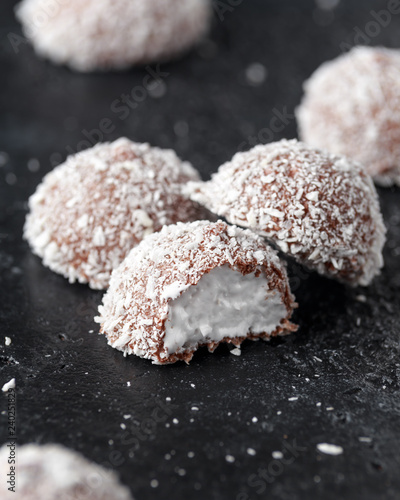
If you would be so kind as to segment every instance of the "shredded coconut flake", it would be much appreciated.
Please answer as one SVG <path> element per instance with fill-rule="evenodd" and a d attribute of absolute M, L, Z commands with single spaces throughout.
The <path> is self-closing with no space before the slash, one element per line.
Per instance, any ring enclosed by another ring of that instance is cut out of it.
<path fill-rule="evenodd" d="M 15 387 L 15 378 L 12 378 L 11 380 L 3 385 L 2 390 L 3 392 L 7 392 L 10 389 L 14 389 Z"/>
<path fill-rule="evenodd" d="M 335 456 L 338 455 L 342 454 L 344 450 L 341 446 L 336 445 L 327 443 L 320 443 L 318 444 L 317 445 L 317 449 L 322 453 Z"/>

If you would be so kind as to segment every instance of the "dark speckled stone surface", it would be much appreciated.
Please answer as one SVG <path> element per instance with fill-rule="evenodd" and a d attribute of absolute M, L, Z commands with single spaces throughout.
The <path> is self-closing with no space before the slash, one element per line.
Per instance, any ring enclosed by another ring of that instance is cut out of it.
<path fill-rule="evenodd" d="M 30 46 L 22 42 L 15 53 L 8 35 L 22 33 L 12 14 L 12 1 L 2 0 L 0 7 L 0 152 L 0 305 L 0 384 L 15 376 L 17 383 L 18 442 L 59 442 L 82 452 L 86 457 L 115 469 L 138 500 L 179 499 L 253 500 L 258 499 L 400 499 L 400 262 L 400 189 L 378 190 L 388 230 L 384 272 L 367 290 L 351 290 L 290 265 L 293 287 L 300 306 L 294 317 L 300 325 L 299 333 L 271 343 L 245 343 L 241 357 L 230 355 L 228 347 L 220 347 L 213 355 L 201 350 L 189 365 L 158 367 L 136 357 L 125 358 L 107 346 L 92 320 L 102 296 L 84 286 L 72 285 L 43 267 L 20 237 L 28 198 L 44 174 L 87 140 L 83 131 L 97 130 L 102 119 L 112 120 L 103 141 L 123 136 L 174 149 L 207 176 L 260 131 L 264 141 L 296 136 L 293 110 L 301 97 L 301 83 L 322 61 L 339 55 L 343 42 L 351 41 L 358 27 L 363 33 L 373 18 L 371 10 L 387 9 L 389 2 L 344 0 L 332 11 L 320 10 L 313 1 L 221 1 L 218 5 L 240 4 L 226 11 L 222 22 L 216 14 L 210 41 L 180 61 L 162 66 L 165 81 L 124 117 L 116 100 L 142 84 L 147 71 L 142 68 L 119 74 L 79 75 L 36 58 Z M 400 47 L 400 14 L 396 14 L 368 43 Z M 245 70 L 255 61 L 265 66 L 268 76 L 260 86 L 249 85 Z M 343 455 L 331 456 L 320 454 L 315 446 L 323 441 L 344 447 Z M 288 117 L 279 133 L 269 133 L 270 120 L 279 111 Z M 6 414 L 0 414 L 2 441 L 7 439 Z M 12 337 L 12 345 L 4 346 L 4 336 Z M 6 396 L 2 396 L 1 409 L 6 410 Z M 155 478 L 159 487 L 150 486 Z"/>

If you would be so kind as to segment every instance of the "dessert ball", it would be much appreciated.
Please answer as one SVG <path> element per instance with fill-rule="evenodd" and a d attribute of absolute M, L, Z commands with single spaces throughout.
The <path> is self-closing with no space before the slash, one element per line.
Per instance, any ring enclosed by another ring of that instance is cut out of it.
<path fill-rule="evenodd" d="M 87 0 L 73 0 L 53 2 L 46 0 L 23 0 L 17 7 L 16 13 L 23 26 L 24 33 L 34 46 L 36 51 L 56 63 L 65 64 L 78 71 L 120 69 L 134 65 L 170 59 L 186 51 L 205 34 L 209 26 L 211 6 L 209 0 Z"/>
<path fill-rule="evenodd" d="M 111 272 L 125 257 L 130 249 L 141 241 L 147 234 L 160 230 L 163 225 L 202 218 L 204 211 L 182 194 L 182 186 L 189 180 L 200 179 L 191 165 L 180 160 L 173 151 L 151 147 L 147 144 L 137 144 L 124 138 L 111 143 L 103 143 L 68 158 L 66 162 L 47 174 L 29 201 L 30 212 L 27 217 L 24 233 L 34 252 L 43 259 L 44 265 L 68 278 L 70 282 L 89 283 L 90 287 L 100 289 L 107 287 Z"/>
<path fill-rule="evenodd" d="M 305 94 L 297 112 L 300 138 L 312 146 L 326 149 L 332 153 L 345 155 L 362 163 L 369 174 L 373 176 L 378 183 L 388 185 L 395 183 L 400 185 L 400 51 L 386 48 L 358 47 L 334 60 L 323 64 L 304 85 Z"/>
<path fill-rule="evenodd" d="M 224 217 L 231 223 L 250 228 L 271 241 L 281 250 L 309 268 L 352 285 L 368 285 L 382 266 L 382 249 L 385 239 L 385 230 L 375 189 L 371 180 L 360 165 L 348 159 L 317 150 L 295 140 L 283 140 L 279 142 L 257 146 L 249 151 L 235 155 L 231 161 L 223 165 L 210 181 L 203 183 L 191 183 L 186 187 L 194 200 L 203 204 L 216 214 Z"/>
<path fill-rule="evenodd" d="M 96 464 L 90 462 L 77 453 L 58 445 L 42 445 L 31 444 L 17 447 L 16 474 L 15 493 L 8 490 L 9 485 L 5 479 L 10 471 L 10 465 L 8 461 L 10 451 L 6 444 L 0 450 L 0 472 L 3 479 L 0 483 L 0 497 L 5 500 L 18 498 L 18 500 L 54 500 L 58 499 L 85 500 L 133 500 L 128 489 L 120 484 L 114 472 L 107 470 Z"/>
<path fill-rule="evenodd" d="M 289 321 L 295 301 L 291 294 L 285 269 L 275 252 L 259 237 L 253 233 L 222 222 L 197 221 L 192 223 L 181 223 L 164 227 L 161 232 L 149 236 L 136 247 L 113 273 L 109 288 L 99 309 L 100 316 L 94 319 L 101 324 L 101 333 L 106 335 L 111 346 L 128 354 L 134 354 L 151 360 L 156 364 L 165 364 L 183 360 L 189 362 L 197 348 L 206 345 L 211 353 L 222 341 L 239 346 L 244 339 L 268 338 L 293 331 L 297 328 Z"/>

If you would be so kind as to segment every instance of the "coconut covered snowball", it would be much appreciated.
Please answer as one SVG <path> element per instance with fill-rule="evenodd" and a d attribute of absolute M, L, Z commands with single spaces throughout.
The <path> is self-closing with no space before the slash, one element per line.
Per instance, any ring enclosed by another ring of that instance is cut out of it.
<path fill-rule="evenodd" d="M 300 138 L 312 146 L 325 149 L 335 154 L 342 154 L 361 162 L 378 183 L 388 185 L 395 183 L 400 185 L 400 51 L 377 47 L 358 47 L 332 61 L 323 64 L 304 85 L 305 94 L 297 112 Z"/>
<path fill-rule="evenodd" d="M 164 227 L 161 232 L 149 236 L 130 252 L 126 259 L 113 273 L 109 288 L 99 309 L 100 316 L 94 319 L 101 324 L 101 333 L 106 335 L 111 346 L 128 354 L 134 354 L 151 360 L 156 364 L 165 364 L 183 360 L 189 362 L 197 348 L 205 345 L 211 353 L 222 341 L 238 346 L 246 339 L 266 339 L 293 331 L 297 328 L 289 321 L 294 305 L 285 269 L 274 250 L 267 246 L 262 239 L 253 233 L 222 222 L 197 221 L 192 223 L 181 223 Z"/>
<path fill-rule="evenodd" d="M 76 452 L 67 449 L 59 445 L 42 445 L 31 444 L 17 447 L 15 471 L 16 483 L 14 488 L 15 492 L 9 490 L 10 484 L 7 482 L 11 464 L 7 463 L 11 452 L 7 445 L 3 445 L 0 451 L 0 469 L 2 480 L 0 484 L 0 499 L 5 500 L 9 499 L 28 500 L 54 500 L 58 499 L 85 500 L 132 500 L 132 496 L 127 488 L 121 485 L 115 473 L 89 461 Z"/>
<path fill-rule="evenodd" d="M 205 205 L 208 209 L 232 223 L 249 228 L 269 239 L 281 250 L 309 268 L 352 285 L 368 285 L 383 265 L 382 250 L 385 239 L 385 230 L 375 189 L 371 180 L 360 165 L 348 159 L 317 150 L 295 140 L 283 140 L 279 142 L 257 146 L 249 151 L 236 154 L 231 161 L 223 165 L 210 181 L 203 183 L 191 183 L 186 187 L 194 200 Z"/>
<path fill-rule="evenodd" d="M 182 162 L 173 151 L 160 149 L 132 142 L 127 139 L 120 139 L 112 143 L 104 143 L 68 158 L 66 162 L 47 174 L 29 201 L 30 212 L 27 217 L 24 233 L 34 252 L 43 259 L 44 265 L 74 282 L 89 283 L 91 288 L 102 289 L 107 288 L 111 272 L 125 257 L 130 249 L 141 241 L 144 236 L 160 229 L 163 225 L 183 221 L 190 221 L 203 217 L 203 211 L 194 203 L 182 194 L 182 186 L 189 180 L 199 179 L 198 174 L 189 163 Z"/>
<path fill-rule="evenodd" d="M 184 52 L 201 39 L 208 29 L 211 16 L 210 0 L 72 0 L 52 2 L 45 0 L 24 0 L 17 6 L 16 13 L 23 26 L 24 35 L 30 39 L 37 53 L 48 58 L 56 63 L 65 64 L 78 71 L 88 71 L 126 68 L 132 65 L 171 59 Z"/>

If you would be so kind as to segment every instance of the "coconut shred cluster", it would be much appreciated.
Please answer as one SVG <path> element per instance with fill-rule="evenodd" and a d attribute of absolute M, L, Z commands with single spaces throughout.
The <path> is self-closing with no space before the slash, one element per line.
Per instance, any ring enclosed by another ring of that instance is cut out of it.
<path fill-rule="evenodd" d="M 290 319 L 296 304 L 290 289 L 285 265 L 272 245 L 310 269 L 353 286 L 369 284 L 381 269 L 385 230 L 374 185 L 360 165 L 343 157 L 333 156 L 296 141 L 283 140 L 238 154 L 229 162 L 223 165 L 210 181 L 204 183 L 190 164 L 181 161 L 174 153 L 124 139 L 102 144 L 72 157 L 47 175 L 30 200 L 30 208 L 25 227 L 25 237 L 45 265 L 73 281 L 87 283 L 93 288 L 108 288 L 96 318 L 110 345 L 126 354 L 134 354 L 158 364 L 189 361 L 200 346 L 207 346 L 211 352 L 222 342 L 239 346 L 247 337 L 254 340 L 287 334 L 297 329 Z M 212 221 L 214 215 L 224 217 L 226 221 Z"/>

